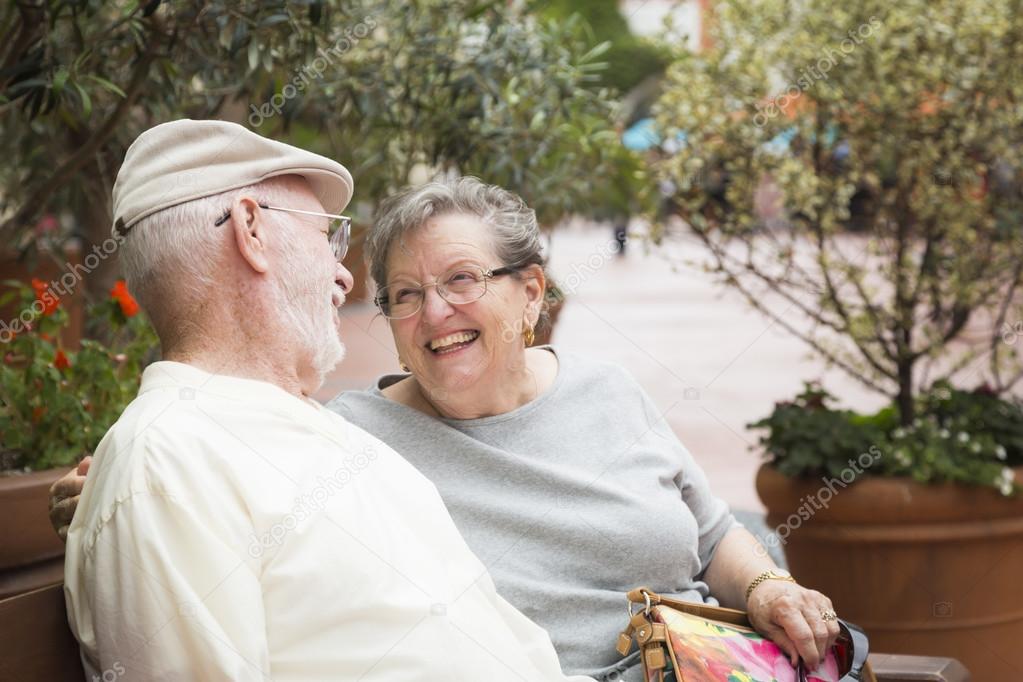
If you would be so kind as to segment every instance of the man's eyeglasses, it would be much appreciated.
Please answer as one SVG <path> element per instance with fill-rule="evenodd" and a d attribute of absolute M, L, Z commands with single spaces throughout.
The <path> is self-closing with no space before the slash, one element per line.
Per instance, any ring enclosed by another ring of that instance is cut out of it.
<path fill-rule="evenodd" d="M 325 218 L 329 220 L 328 233 L 329 243 L 338 262 L 342 261 L 347 253 L 349 246 L 351 234 L 351 218 L 344 216 L 259 204 L 261 208 L 268 210 L 275 210 Z M 215 226 L 222 226 L 230 217 L 230 210 L 214 223 Z"/>
<path fill-rule="evenodd" d="M 507 266 L 488 270 L 473 266 L 460 266 L 446 273 L 431 284 L 421 284 L 417 282 L 400 280 L 378 289 L 374 300 L 383 315 L 389 319 L 404 319 L 416 314 L 421 310 L 425 297 L 425 288 L 435 286 L 439 296 L 452 305 L 466 304 L 480 299 L 486 293 L 488 280 L 515 272 L 516 268 Z"/>

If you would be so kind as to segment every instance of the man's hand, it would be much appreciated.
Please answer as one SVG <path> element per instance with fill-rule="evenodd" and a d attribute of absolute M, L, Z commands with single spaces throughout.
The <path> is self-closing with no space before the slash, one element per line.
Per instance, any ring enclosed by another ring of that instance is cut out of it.
<path fill-rule="evenodd" d="M 81 461 L 76 469 L 73 469 L 53 484 L 50 489 L 49 514 L 52 526 L 62 540 L 66 541 L 67 533 L 81 494 L 91 462 L 92 456 L 87 456 Z"/>
<path fill-rule="evenodd" d="M 754 589 L 748 603 L 748 615 L 756 630 L 768 637 L 787 653 L 794 666 L 798 658 L 802 658 L 808 672 L 812 672 L 823 662 L 827 652 L 835 642 L 840 631 L 837 622 L 832 618 L 825 620 L 824 615 L 833 613 L 832 602 L 824 595 L 791 582 L 768 580 Z"/>

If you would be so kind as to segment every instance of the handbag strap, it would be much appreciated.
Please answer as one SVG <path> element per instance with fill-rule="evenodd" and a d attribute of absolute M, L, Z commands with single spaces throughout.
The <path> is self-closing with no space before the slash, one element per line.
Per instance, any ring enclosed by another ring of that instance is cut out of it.
<path fill-rule="evenodd" d="M 664 605 L 679 611 L 710 620 L 715 620 L 742 627 L 753 627 L 745 611 L 734 609 L 693 603 L 662 596 L 644 587 L 640 587 L 626 593 L 630 604 L 644 605 L 646 612 L 652 605 Z"/>
<path fill-rule="evenodd" d="M 625 630 L 620 633 L 616 649 L 620 655 L 627 656 L 632 647 L 634 639 L 641 651 L 641 659 L 649 678 L 651 674 L 655 682 L 662 682 L 667 664 L 665 649 L 671 646 L 665 624 L 653 622 L 650 616 L 651 606 L 662 605 L 709 620 L 715 620 L 743 627 L 752 627 L 744 611 L 704 605 L 663 597 L 647 588 L 641 587 L 628 592 L 630 622 Z M 633 614 L 632 604 L 644 605 L 642 609 Z"/>

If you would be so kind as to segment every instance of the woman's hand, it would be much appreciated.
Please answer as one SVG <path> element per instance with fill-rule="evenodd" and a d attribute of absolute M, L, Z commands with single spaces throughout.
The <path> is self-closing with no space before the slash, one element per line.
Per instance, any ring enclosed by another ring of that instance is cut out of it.
<path fill-rule="evenodd" d="M 831 600 L 819 592 L 805 588 L 795 583 L 776 580 L 766 580 L 755 588 L 751 594 L 747 606 L 748 615 L 755 629 L 773 641 L 788 654 L 793 665 L 802 657 L 808 672 L 812 672 L 823 662 L 827 652 L 835 642 L 840 632 L 836 618 L 825 620 L 824 615 L 834 613 Z"/>
<path fill-rule="evenodd" d="M 76 469 L 72 469 L 64 476 L 56 481 L 50 488 L 49 515 L 53 527 L 62 540 L 66 541 L 67 533 L 81 494 L 91 462 L 92 456 L 87 456 L 81 461 Z"/>

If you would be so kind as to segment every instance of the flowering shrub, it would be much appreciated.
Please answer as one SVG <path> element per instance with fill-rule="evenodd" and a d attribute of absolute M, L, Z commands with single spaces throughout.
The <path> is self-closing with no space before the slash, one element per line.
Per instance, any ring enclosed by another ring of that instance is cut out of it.
<path fill-rule="evenodd" d="M 99 441 L 137 392 L 142 368 L 155 357 L 158 342 L 154 332 L 121 280 L 111 289 L 110 298 L 90 307 L 90 316 L 104 321 L 112 332 L 109 344 L 84 339 L 78 352 L 63 348 L 59 340 L 61 331 L 68 323 L 68 312 L 61 307 L 59 299 L 44 281 L 33 280 L 30 287 L 14 281 L 5 283 L 11 288 L 0 299 L 0 305 L 17 300 L 22 310 L 35 310 L 36 316 L 6 343 L 0 344 L 0 469 L 36 470 L 68 465 L 93 452 Z"/>
<path fill-rule="evenodd" d="M 907 476 L 923 483 L 949 481 L 996 487 L 1005 496 L 1013 495 L 1019 488 L 1011 467 L 1023 465 L 1023 402 L 1002 398 L 985 386 L 971 392 L 957 389 L 942 380 L 917 397 L 917 416 L 909 426 L 900 425 L 897 408 L 893 405 L 869 416 L 830 407 L 833 397 L 818 386 L 810 383 L 792 402 L 778 403 L 770 416 L 750 426 L 767 430 L 761 441 L 773 465 L 782 473 L 791 476 L 838 475 L 849 466 L 849 461 L 876 447 L 881 455 L 865 474 L 888 476 Z"/>

